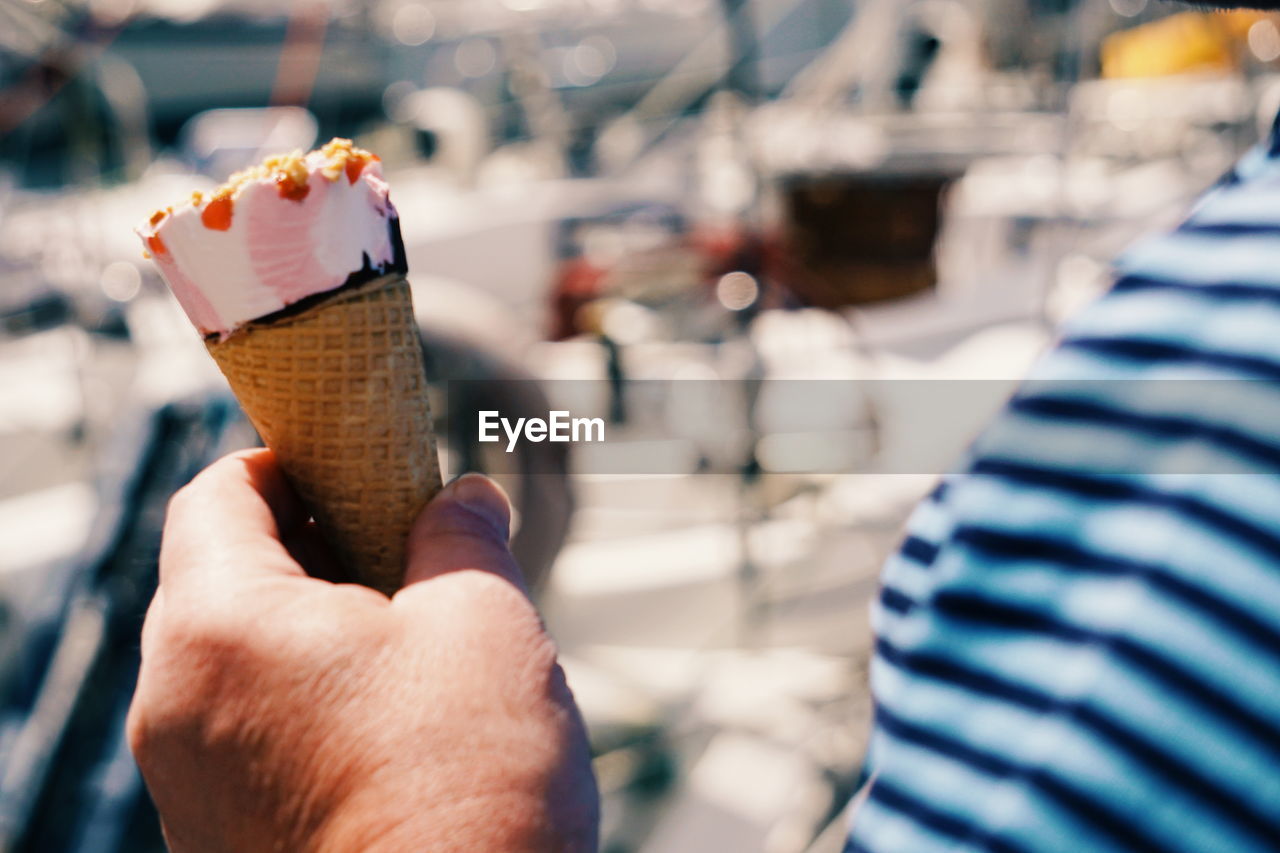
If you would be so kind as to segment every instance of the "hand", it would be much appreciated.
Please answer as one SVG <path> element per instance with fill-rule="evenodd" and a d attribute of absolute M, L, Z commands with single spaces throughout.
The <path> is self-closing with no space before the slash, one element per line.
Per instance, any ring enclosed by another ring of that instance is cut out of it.
<path fill-rule="evenodd" d="M 142 667 L 128 722 L 129 739 L 174 851 L 594 851 L 599 807 L 584 729 L 547 634 L 526 594 L 506 543 L 510 507 L 499 489 L 483 477 L 467 476 L 449 486 L 421 513 L 409 538 L 406 586 L 391 599 L 366 588 L 310 577 L 298 560 L 321 551 L 313 528 L 266 449 L 235 454 L 212 465 L 175 496 L 169 508 L 160 560 L 160 585 L 142 631 Z"/>

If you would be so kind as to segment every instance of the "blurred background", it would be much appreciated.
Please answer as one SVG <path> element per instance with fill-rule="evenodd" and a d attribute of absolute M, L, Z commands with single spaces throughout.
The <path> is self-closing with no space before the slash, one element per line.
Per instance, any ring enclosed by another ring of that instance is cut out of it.
<path fill-rule="evenodd" d="M 155 210 L 263 156 L 346 135 L 381 155 L 401 220 L 450 474 L 477 468 L 501 478 L 517 503 L 516 549 L 559 643 L 590 729 L 604 801 L 604 849 L 610 853 L 835 853 L 841 846 L 843 808 L 860 781 L 869 717 L 865 669 L 877 572 L 909 513 L 1001 398 L 955 407 L 888 390 L 921 381 L 965 395 L 963 380 L 1009 388 L 1069 316 L 1108 286 L 1108 261 L 1135 236 L 1171 223 L 1267 129 L 1280 101 L 1280 20 L 1258 13 L 1215 14 L 1139 0 L 0 0 L 0 851 L 161 851 L 157 821 L 123 739 L 122 724 L 136 673 L 138 626 L 153 587 L 160 525 L 168 496 L 214 457 L 255 440 L 194 332 L 143 255 L 131 228 Z M 607 418 L 611 447 L 528 444 L 509 456 L 462 430 L 479 408 L 538 417 L 554 406 Z M 799 406 L 772 383 L 826 381 Z M 643 470 L 603 458 L 611 451 L 660 461 Z M 703 380 L 694 394 L 648 380 Z"/>

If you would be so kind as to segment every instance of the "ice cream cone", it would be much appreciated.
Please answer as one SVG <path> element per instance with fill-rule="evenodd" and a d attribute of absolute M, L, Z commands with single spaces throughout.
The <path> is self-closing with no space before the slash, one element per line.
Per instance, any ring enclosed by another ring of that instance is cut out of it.
<path fill-rule="evenodd" d="M 205 343 L 264 442 L 275 452 L 282 467 L 354 580 L 390 594 L 402 584 L 406 538 L 415 516 L 442 485 L 431 423 L 421 347 L 407 282 L 399 271 L 319 297 L 315 304 L 249 323 L 224 339 L 208 338 Z"/>

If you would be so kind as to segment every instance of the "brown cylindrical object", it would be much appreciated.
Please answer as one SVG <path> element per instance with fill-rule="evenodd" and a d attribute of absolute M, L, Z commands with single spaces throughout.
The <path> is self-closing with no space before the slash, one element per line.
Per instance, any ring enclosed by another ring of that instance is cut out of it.
<path fill-rule="evenodd" d="M 416 514 L 441 489 L 441 477 L 431 422 L 422 351 L 407 281 L 398 271 L 340 291 L 303 310 L 246 325 L 224 340 L 205 343 L 259 434 L 276 455 L 285 472 L 347 570 L 358 582 L 390 594 L 402 584 L 406 538 Z"/>

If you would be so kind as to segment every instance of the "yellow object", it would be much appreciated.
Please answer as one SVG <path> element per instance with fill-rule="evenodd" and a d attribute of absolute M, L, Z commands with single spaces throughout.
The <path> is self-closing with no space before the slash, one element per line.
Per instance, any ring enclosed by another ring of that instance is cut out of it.
<path fill-rule="evenodd" d="M 1103 43 L 1101 53 L 1101 73 L 1103 78 L 1123 78 L 1169 76 L 1188 73 L 1225 72 L 1236 69 L 1240 46 L 1252 25 L 1265 17 L 1264 13 L 1253 11 L 1230 11 L 1226 12 L 1183 12 L 1111 35 Z"/>

